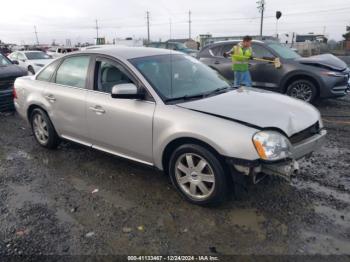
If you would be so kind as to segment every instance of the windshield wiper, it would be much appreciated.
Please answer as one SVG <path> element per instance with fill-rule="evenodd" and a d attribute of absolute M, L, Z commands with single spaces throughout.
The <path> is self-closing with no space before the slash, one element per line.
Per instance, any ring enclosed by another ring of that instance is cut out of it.
<path fill-rule="evenodd" d="M 204 94 L 204 97 L 208 97 L 209 96 L 223 93 L 227 92 L 232 89 L 234 89 L 234 87 L 233 86 L 230 86 L 226 87 L 218 88 L 212 91 L 208 92 Z"/>
<path fill-rule="evenodd" d="M 205 96 L 203 94 L 199 94 L 197 95 L 187 95 L 179 97 L 165 99 L 165 102 L 169 102 L 179 100 L 183 100 L 185 101 L 193 99 L 202 98 Z"/>

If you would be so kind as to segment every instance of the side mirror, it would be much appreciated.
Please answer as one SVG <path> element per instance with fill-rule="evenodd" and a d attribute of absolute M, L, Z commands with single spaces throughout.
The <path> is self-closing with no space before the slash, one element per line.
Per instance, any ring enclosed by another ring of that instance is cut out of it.
<path fill-rule="evenodd" d="M 112 98 L 127 99 L 142 99 L 146 96 L 145 95 L 144 93 L 139 91 L 136 85 L 135 85 L 131 83 L 128 83 L 124 84 L 120 84 L 113 86 L 111 94 Z"/>
<path fill-rule="evenodd" d="M 12 60 L 12 64 L 19 65 L 19 62 L 16 60 Z"/>

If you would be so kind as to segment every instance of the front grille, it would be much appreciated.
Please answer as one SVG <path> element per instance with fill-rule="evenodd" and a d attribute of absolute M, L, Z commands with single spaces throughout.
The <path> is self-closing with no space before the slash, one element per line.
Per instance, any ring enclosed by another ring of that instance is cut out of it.
<path fill-rule="evenodd" d="M 320 132 L 320 127 L 319 122 L 316 122 L 316 123 L 309 127 L 304 130 L 300 131 L 302 132 L 297 133 L 290 137 L 290 141 L 292 144 L 296 144 L 311 137 Z"/>
<path fill-rule="evenodd" d="M 14 85 L 15 78 L 7 78 L 3 79 L 0 79 L 0 91 L 8 90 L 13 88 L 13 83 Z"/>

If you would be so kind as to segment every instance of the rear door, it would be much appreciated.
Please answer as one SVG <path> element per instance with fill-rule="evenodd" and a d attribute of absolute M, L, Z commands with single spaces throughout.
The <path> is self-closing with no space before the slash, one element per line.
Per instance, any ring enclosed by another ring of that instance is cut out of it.
<path fill-rule="evenodd" d="M 230 52 L 235 44 L 234 43 L 230 43 L 228 44 L 222 44 L 224 45 L 220 46 L 220 49 L 216 51 L 216 57 L 215 64 L 218 69 L 219 72 L 226 78 L 233 82 L 234 78 L 234 73 L 232 69 L 232 60 L 231 56 L 225 57 L 224 58 L 224 53 Z"/>
<path fill-rule="evenodd" d="M 153 163 L 153 141 L 152 136 L 153 118 L 155 107 L 155 103 L 151 97 L 147 97 L 145 100 L 127 99 L 118 99 L 110 97 L 113 86 L 126 83 L 132 83 L 140 87 L 140 82 L 133 76 L 132 72 L 119 62 L 103 57 L 97 57 L 95 62 L 94 77 L 93 81 L 94 85 L 93 90 L 89 91 L 87 98 L 87 118 L 89 135 L 93 143 L 94 148 L 139 161 L 149 164 Z"/>
<path fill-rule="evenodd" d="M 52 82 L 47 85 L 44 92 L 44 96 L 49 104 L 49 115 L 58 133 L 63 137 L 83 144 L 90 145 L 88 142 L 86 119 L 86 99 L 88 83 L 88 73 L 90 66 L 91 56 L 83 54 L 85 55 L 81 55 L 71 56 L 63 59 L 62 63 L 58 67 L 53 77 Z"/>
<path fill-rule="evenodd" d="M 264 62 L 251 60 L 249 62 L 250 65 L 249 70 L 250 70 L 253 83 L 253 86 L 270 90 L 276 91 L 278 88 L 278 83 L 280 71 L 276 69 L 273 63 Z M 262 44 L 256 43 L 252 44 L 253 53 L 254 57 L 272 60 L 276 57 Z"/>
<path fill-rule="evenodd" d="M 217 71 L 223 76 L 229 80 L 233 82 L 234 76 L 232 69 L 232 64 L 231 59 L 230 57 L 226 58 L 223 56 L 224 52 L 230 51 L 232 49 L 233 45 L 234 44 L 221 44 L 219 45 L 212 45 L 214 46 L 208 48 L 208 51 L 205 51 L 205 55 L 201 57 L 200 56 L 200 61 L 206 64 Z"/>

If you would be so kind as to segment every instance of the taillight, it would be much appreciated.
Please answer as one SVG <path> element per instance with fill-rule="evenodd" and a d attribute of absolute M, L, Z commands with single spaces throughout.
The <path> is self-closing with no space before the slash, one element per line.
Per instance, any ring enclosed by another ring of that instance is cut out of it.
<path fill-rule="evenodd" d="M 13 99 L 17 99 L 18 98 L 17 95 L 16 90 L 14 85 L 13 88 Z"/>

